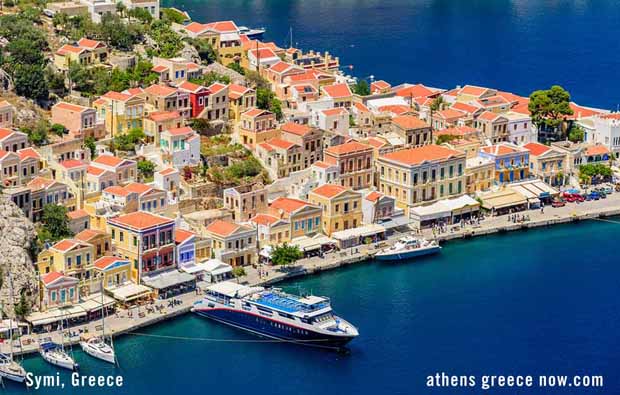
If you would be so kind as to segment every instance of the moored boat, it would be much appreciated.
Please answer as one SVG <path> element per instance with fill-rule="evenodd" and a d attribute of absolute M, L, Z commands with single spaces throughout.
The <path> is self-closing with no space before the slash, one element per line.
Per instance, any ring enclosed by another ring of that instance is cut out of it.
<path fill-rule="evenodd" d="M 0 353 L 0 377 L 8 379 L 16 382 L 23 383 L 26 377 L 26 371 L 18 362 L 14 361 L 11 355 L 4 354 Z"/>
<path fill-rule="evenodd" d="M 39 352 L 43 359 L 49 363 L 69 370 L 77 370 L 79 365 L 75 361 L 64 349 L 61 345 L 58 344 L 51 341 L 47 341 L 39 344 Z"/>
<path fill-rule="evenodd" d="M 111 344 L 106 343 L 104 336 L 83 336 L 82 340 L 80 341 L 80 345 L 83 351 L 87 354 L 91 356 L 113 364 L 117 363 L 116 362 L 115 353 L 114 349 Z"/>
<path fill-rule="evenodd" d="M 397 260 L 404 260 L 426 255 L 434 254 L 439 252 L 442 248 L 434 241 L 430 241 L 423 238 L 419 238 L 408 236 L 399 240 L 391 247 L 385 249 L 375 254 L 375 258 L 378 260 L 390 261 Z"/>
<path fill-rule="evenodd" d="M 313 296 L 300 297 L 285 293 L 278 289 L 267 290 L 261 287 L 249 287 L 231 282 L 221 282 L 207 288 L 204 299 L 194 304 L 192 312 L 214 320 L 261 336 L 298 344 L 337 349 L 344 347 L 349 341 L 358 336 L 359 332 L 354 326 L 338 316 L 334 315 L 329 298 Z"/>
<path fill-rule="evenodd" d="M 239 31 L 239 35 L 240 34 L 246 35 L 249 39 L 262 39 L 263 36 L 266 30 L 265 28 L 256 28 L 252 29 L 245 26 L 240 26 L 238 27 Z"/>

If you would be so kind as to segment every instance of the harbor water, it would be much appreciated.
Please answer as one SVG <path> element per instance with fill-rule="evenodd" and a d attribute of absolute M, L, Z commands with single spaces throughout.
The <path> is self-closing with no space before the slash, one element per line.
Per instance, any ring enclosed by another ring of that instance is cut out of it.
<path fill-rule="evenodd" d="M 140 332 L 149 336 L 126 335 L 114 341 L 121 368 L 114 368 L 73 349 L 83 374 L 122 374 L 125 384 L 113 393 L 135 395 L 224 393 L 231 395 L 254 393 L 314 395 L 318 392 L 326 395 L 349 394 L 502 394 L 511 393 L 580 394 L 585 393 L 574 388 L 510 391 L 506 389 L 483 391 L 478 388 L 427 389 L 427 376 L 441 372 L 458 375 L 604 375 L 604 388 L 590 391 L 604 394 L 620 393 L 617 369 L 620 364 L 620 304 L 617 297 L 620 284 L 617 239 L 620 234 L 620 222 L 587 221 L 577 223 L 445 243 L 441 254 L 410 262 L 382 263 L 372 261 L 281 284 L 288 291 L 330 296 L 336 312 L 359 328 L 361 336 L 350 343 L 350 353 L 344 354 L 285 344 L 255 342 L 258 338 L 190 314 Z M 110 389 L 70 389 L 69 372 L 61 372 L 67 388 L 33 392 L 45 394 L 110 394 Z M 25 358 L 25 368 L 38 374 L 50 374 L 57 371 L 36 356 Z M 21 387 L 7 383 L 6 393 L 25 394 Z M 151 335 L 204 338 L 212 340 L 175 340 Z"/>
<path fill-rule="evenodd" d="M 363 78 L 373 75 L 394 84 L 405 82 L 421 83 L 446 89 L 465 84 L 474 84 L 498 88 L 526 96 L 536 89 L 545 89 L 554 84 L 563 85 L 579 104 L 615 110 L 620 102 L 620 79 L 616 77 L 620 68 L 620 30 L 618 0 L 560 0 L 552 1 L 530 0 L 364 0 L 162 0 L 163 6 L 173 6 L 186 11 L 197 21 L 234 20 L 240 25 L 267 28 L 266 39 L 288 48 L 291 28 L 293 33 L 293 44 L 303 49 L 325 50 L 340 57 L 342 66 L 353 65 L 353 69 L 344 68 L 347 73 Z"/>

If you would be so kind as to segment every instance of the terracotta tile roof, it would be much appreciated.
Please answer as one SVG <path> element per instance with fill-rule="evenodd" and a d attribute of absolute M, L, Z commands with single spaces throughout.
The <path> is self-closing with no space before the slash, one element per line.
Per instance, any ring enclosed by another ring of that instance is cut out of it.
<path fill-rule="evenodd" d="M 400 89 L 396 91 L 396 96 L 407 97 L 411 97 L 415 98 L 420 97 L 427 97 L 435 93 L 425 86 L 421 84 L 416 84 L 411 86 Z"/>
<path fill-rule="evenodd" d="M 288 122 L 284 124 L 280 127 L 282 131 L 300 136 L 304 136 L 308 134 L 312 131 L 312 128 L 306 125 L 304 125 L 292 122 Z"/>
<path fill-rule="evenodd" d="M 73 211 L 67 212 L 67 216 L 71 219 L 73 220 L 86 217 L 89 217 L 89 213 L 82 209 L 78 209 Z"/>
<path fill-rule="evenodd" d="M 178 245 L 186 241 L 192 237 L 197 235 L 195 233 L 187 230 L 181 229 L 176 229 L 175 232 L 175 241 Z"/>
<path fill-rule="evenodd" d="M 337 155 L 344 155 L 368 150 L 372 150 L 372 147 L 366 144 L 361 143 L 356 141 L 351 141 L 346 143 L 334 146 L 329 147 L 324 151 L 327 153 Z"/>
<path fill-rule="evenodd" d="M 180 89 L 188 91 L 193 93 L 197 93 L 202 90 L 207 90 L 207 88 L 201 85 L 193 83 L 188 81 L 185 81 L 178 85 Z"/>
<path fill-rule="evenodd" d="M 238 32 L 239 30 L 237 26 L 234 22 L 229 20 L 230 21 L 223 21 L 211 22 L 205 25 L 206 27 L 210 29 L 221 33 L 234 32 Z"/>
<path fill-rule="evenodd" d="M 90 174 L 95 176 L 99 176 L 105 172 L 107 172 L 108 171 L 97 167 L 92 166 L 88 166 L 87 169 L 87 174 Z"/>
<path fill-rule="evenodd" d="M 312 166 L 315 166 L 319 168 L 326 169 L 330 167 L 335 166 L 336 165 L 329 164 L 323 161 L 317 161 L 313 163 Z"/>
<path fill-rule="evenodd" d="M 114 91 L 109 91 L 102 96 L 100 97 L 117 101 L 121 101 L 125 102 L 133 97 L 132 95 Z"/>
<path fill-rule="evenodd" d="M 229 98 L 235 100 L 252 91 L 252 89 L 247 87 L 242 86 L 237 84 L 230 84 L 229 87 L 229 95 L 228 93 Z"/>
<path fill-rule="evenodd" d="M 17 151 L 17 153 L 19 156 L 20 160 L 23 160 L 31 158 L 39 160 L 41 159 L 41 157 L 37 151 L 33 148 L 31 147 L 27 147 L 29 148 L 24 148 Z"/>
<path fill-rule="evenodd" d="M 602 155 L 609 154 L 610 152 L 606 146 L 602 145 L 592 145 L 594 146 L 589 146 L 586 150 L 586 155 L 591 156 Z"/>
<path fill-rule="evenodd" d="M 63 278 L 64 276 L 63 274 L 59 272 L 54 271 L 44 275 L 41 277 L 41 281 L 46 285 L 48 285 L 54 282 L 59 279 Z"/>
<path fill-rule="evenodd" d="M 390 84 L 383 80 L 379 80 L 371 83 L 370 88 L 372 93 L 373 92 L 378 91 L 382 91 L 390 88 L 391 86 Z"/>
<path fill-rule="evenodd" d="M 72 249 L 80 244 L 79 242 L 73 239 L 63 239 L 52 246 L 51 248 L 58 251 L 62 252 L 66 252 Z"/>
<path fill-rule="evenodd" d="M 75 239 L 85 242 L 89 242 L 90 241 L 94 238 L 101 235 L 106 235 L 106 233 L 102 231 L 93 229 L 85 229 L 79 233 L 74 236 Z"/>
<path fill-rule="evenodd" d="M 536 142 L 530 142 L 532 143 L 525 144 L 523 147 L 528 150 L 529 150 L 532 155 L 538 156 L 545 153 L 551 149 L 550 147 Z"/>
<path fill-rule="evenodd" d="M 268 48 L 261 48 L 257 49 L 254 49 L 249 51 L 248 55 L 252 55 L 256 59 L 260 58 L 261 61 L 267 59 L 269 59 L 278 58 L 278 57 L 272 49 Z"/>
<path fill-rule="evenodd" d="M 501 144 L 498 145 L 486 146 L 481 149 L 483 152 L 494 155 L 503 155 L 515 153 L 519 152 L 518 150 L 513 147 Z"/>
<path fill-rule="evenodd" d="M 176 111 L 158 111 L 150 114 L 148 118 L 156 122 L 162 122 L 181 118 L 180 112 Z"/>
<path fill-rule="evenodd" d="M 468 126 L 455 126 L 457 127 L 452 127 L 440 130 L 433 131 L 433 136 L 448 135 L 459 136 L 463 137 L 469 135 L 478 133 L 478 130 L 472 127 Z"/>
<path fill-rule="evenodd" d="M 91 162 L 103 165 L 112 167 L 116 167 L 122 164 L 125 160 L 125 159 L 120 158 L 113 155 L 107 154 L 103 154 L 105 155 L 100 155 Z"/>
<path fill-rule="evenodd" d="M 132 97 L 139 95 L 144 93 L 144 89 L 140 87 L 136 87 L 132 88 L 129 88 L 122 92 L 129 95 Z"/>
<path fill-rule="evenodd" d="M 134 212 L 109 219 L 108 222 L 113 225 L 117 225 L 126 226 L 138 230 L 143 230 L 158 226 L 174 224 L 174 220 L 172 219 L 146 212 L 140 211 Z"/>
<path fill-rule="evenodd" d="M 252 222 L 261 225 L 268 226 L 280 220 L 276 217 L 272 215 L 266 214 L 258 214 L 249 220 Z"/>
<path fill-rule="evenodd" d="M 510 102 L 502 96 L 496 95 L 495 96 L 487 97 L 483 99 L 480 99 L 476 100 L 476 104 L 477 103 L 481 106 L 487 108 L 504 105 L 509 104 Z"/>
<path fill-rule="evenodd" d="M 495 113 L 490 111 L 485 111 L 479 115 L 478 118 L 479 119 L 480 119 L 491 122 L 495 121 L 496 119 L 500 117 L 500 114 Z"/>
<path fill-rule="evenodd" d="M 331 108 L 333 109 L 328 109 L 322 110 L 322 113 L 327 116 L 332 116 L 343 115 L 348 114 L 348 111 L 343 108 Z"/>
<path fill-rule="evenodd" d="M 32 180 L 26 185 L 33 190 L 35 190 L 46 189 L 51 186 L 55 183 L 55 181 L 50 179 L 38 176 Z"/>
<path fill-rule="evenodd" d="M 104 189 L 103 191 L 104 193 L 108 193 L 114 195 L 125 197 L 129 195 L 130 193 L 128 190 L 120 186 L 114 185 L 115 186 L 110 186 Z"/>
<path fill-rule="evenodd" d="M 387 142 L 379 138 L 375 137 L 370 137 L 367 139 L 367 143 L 372 146 L 376 148 L 381 148 L 385 146 L 389 145 Z"/>
<path fill-rule="evenodd" d="M 174 94 L 178 92 L 177 91 L 176 89 L 171 87 L 157 84 L 154 84 L 144 89 L 145 92 L 152 95 L 157 96 L 166 97 Z"/>
<path fill-rule="evenodd" d="M 191 23 L 185 26 L 184 29 L 189 31 L 193 33 L 198 33 L 203 31 L 206 30 L 206 25 L 196 22 L 191 22 Z"/>
<path fill-rule="evenodd" d="M 270 146 L 287 150 L 297 146 L 298 148 L 298 145 L 292 142 L 279 138 L 273 138 L 266 141 L 265 140 L 265 144 L 270 145 Z"/>
<path fill-rule="evenodd" d="M 324 85 L 323 89 L 326 95 L 332 98 L 338 99 L 339 98 L 344 98 L 351 97 L 352 93 L 348 85 L 344 83 L 337 84 L 325 86 Z"/>
<path fill-rule="evenodd" d="M 396 115 L 400 115 L 409 112 L 413 111 L 412 110 L 409 106 L 405 105 L 386 105 L 376 108 L 380 112 L 387 112 L 392 113 Z"/>
<path fill-rule="evenodd" d="M 373 191 L 366 195 L 365 199 L 369 201 L 375 202 L 376 201 L 383 196 L 384 196 L 383 194 L 376 191 Z"/>
<path fill-rule="evenodd" d="M 165 72 L 169 70 L 168 67 L 167 67 L 163 65 L 158 65 L 153 67 L 152 67 L 151 71 L 155 72 L 156 73 L 161 73 Z"/>
<path fill-rule="evenodd" d="M 340 185 L 332 184 L 325 184 L 318 187 L 310 192 L 327 198 L 331 198 L 336 196 L 346 191 L 348 189 Z"/>
<path fill-rule="evenodd" d="M 228 85 L 226 85 L 219 83 L 215 82 L 217 83 L 214 83 L 208 87 L 209 91 L 213 94 L 215 94 L 226 88 L 227 88 Z"/>
<path fill-rule="evenodd" d="M 178 170 L 170 167 L 159 171 L 160 174 L 165 176 L 168 175 L 176 173 L 178 173 Z"/>
<path fill-rule="evenodd" d="M 66 160 L 59 162 L 60 165 L 66 169 L 71 169 L 80 167 L 88 165 L 86 163 L 80 160 L 68 159 L 70 160 Z"/>
<path fill-rule="evenodd" d="M 194 130 L 190 127 L 189 126 L 185 126 L 185 127 L 176 128 L 172 128 L 165 131 L 167 133 L 171 135 L 172 136 L 184 136 L 195 133 L 194 132 Z"/>
<path fill-rule="evenodd" d="M 276 199 L 271 203 L 270 208 L 277 210 L 282 210 L 287 213 L 290 214 L 299 209 L 308 206 L 313 206 L 307 202 L 302 200 L 284 197 L 281 197 Z"/>
<path fill-rule="evenodd" d="M 154 189 L 154 188 L 148 185 L 141 183 L 133 182 L 128 184 L 123 188 L 126 190 L 130 192 L 136 193 L 139 195 L 149 192 Z"/>
<path fill-rule="evenodd" d="M 403 129 L 415 129 L 428 128 L 429 126 L 426 122 L 412 115 L 402 115 L 392 119 L 392 123 L 393 123 L 399 126 Z"/>
<path fill-rule="evenodd" d="M 370 111 L 367 106 L 360 102 L 356 102 L 352 104 L 358 111 L 363 112 L 370 112 Z"/>
<path fill-rule="evenodd" d="M 252 108 L 250 109 L 249 109 L 240 115 L 242 115 L 247 116 L 253 118 L 263 115 L 269 114 L 273 114 L 270 111 L 257 108 Z"/>
<path fill-rule="evenodd" d="M 105 46 L 105 44 L 99 41 L 85 38 L 81 38 L 78 42 L 78 46 L 86 48 L 91 49 L 91 50 L 101 46 Z"/>
<path fill-rule="evenodd" d="M 94 266 L 99 269 L 105 270 L 108 267 L 119 262 L 124 262 L 129 265 L 129 261 L 115 256 L 103 256 L 98 259 L 94 262 Z"/>
<path fill-rule="evenodd" d="M 268 69 L 277 73 L 282 73 L 296 66 L 293 65 L 282 61 L 279 61 L 271 66 L 271 67 Z"/>
<path fill-rule="evenodd" d="M 479 110 L 479 108 L 465 103 L 460 102 L 456 102 L 450 108 L 471 114 L 472 114 Z"/>
<path fill-rule="evenodd" d="M 3 140 L 10 136 L 12 136 L 15 132 L 9 129 L 4 128 L 0 128 L 0 140 Z"/>
<path fill-rule="evenodd" d="M 64 44 L 63 46 L 58 49 L 56 53 L 60 55 L 65 55 L 70 52 L 73 53 L 79 54 L 85 51 L 87 49 L 82 47 L 76 46 L 69 44 Z"/>
<path fill-rule="evenodd" d="M 484 94 L 488 89 L 488 88 L 481 87 L 470 85 L 466 85 L 458 92 L 461 94 L 479 97 L 480 96 Z"/>
<path fill-rule="evenodd" d="M 600 118 L 605 119 L 620 120 L 620 113 L 608 113 L 610 114 L 601 115 Z"/>
<path fill-rule="evenodd" d="M 59 102 L 52 107 L 70 111 L 78 112 L 80 113 L 85 111 L 89 109 L 89 107 L 74 104 L 66 102 Z"/>
<path fill-rule="evenodd" d="M 227 221 L 219 220 L 215 220 L 210 224 L 206 227 L 206 231 L 223 237 L 229 236 L 240 228 L 240 225 Z"/>
<path fill-rule="evenodd" d="M 433 145 L 425 145 L 425 146 L 401 150 L 383 155 L 382 158 L 397 162 L 401 164 L 412 166 L 413 165 L 417 165 L 429 161 L 437 161 L 447 159 L 458 156 L 464 156 L 464 153 L 443 146 Z"/>
<path fill-rule="evenodd" d="M 457 118 L 462 118 L 467 116 L 467 114 L 461 111 L 456 110 L 449 108 L 444 110 L 433 113 L 433 119 L 440 118 L 438 119 L 449 120 Z"/>

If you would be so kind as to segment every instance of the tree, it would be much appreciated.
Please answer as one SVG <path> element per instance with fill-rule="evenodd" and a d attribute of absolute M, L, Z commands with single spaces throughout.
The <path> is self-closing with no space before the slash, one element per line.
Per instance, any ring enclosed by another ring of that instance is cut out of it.
<path fill-rule="evenodd" d="M 303 254 L 300 250 L 298 246 L 294 245 L 289 245 L 285 243 L 281 246 L 276 246 L 273 250 L 271 256 L 272 263 L 276 265 L 283 266 L 288 265 L 302 258 Z"/>
<path fill-rule="evenodd" d="M 157 49 L 156 53 L 161 57 L 166 58 L 173 58 L 182 48 L 182 41 L 180 36 L 174 31 L 163 21 L 159 20 L 151 23 L 150 34 L 151 38 L 157 43 Z"/>
<path fill-rule="evenodd" d="M 67 133 L 67 129 L 63 125 L 56 123 L 50 127 L 50 132 L 51 132 L 59 136 L 63 136 L 63 134 Z"/>
<path fill-rule="evenodd" d="M 576 143 L 583 142 L 585 137 L 585 132 L 582 127 L 576 124 L 573 124 L 569 130 L 568 133 L 568 139 L 574 143 Z"/>
<path fill-rule="evenodd" d="M 599 164 L 584 164 L 579 167 L 579 177 L 582 183 L 589 184 L 591 183 L 593 179 L 608 179 L 613 176 L 613 172 L 611 168 L 603 164 L 597 163 Z"/>
<path fill-rule="evenodd" d="M 49 93 L 44 70 L 42 66 L 30 64 L 18 64 L 13 71 L 13 80 L 15 87 L 15 91 L 18 95 L 35 100 L 44 100 L 48 98 Z"/>
<path fill-rule="evenodd" d="M 531 114 L 532 122 L 539 128 L 544 126 L 555 131 L 559 127 L 567 115 L 572 115 L 573 111 L 570 107 L 570 94 L 560 86 L 555 85 L 547 90 L 540 90 L 533 92 L 530 96 L 528 107 Z"/>
<path fill-rule="evenodd" d="M 442 96 L 440 95 L 441 96 L 437 96 L 432 102 L 430 106 L 431 111 L 436 112 L 442 110 L 446 104 Z"/>
<path fill-rule="evenodd" d="M 370 95 L 370 89 L 369 85 L 366 80 L 362 79 L 359 79 L 353 86 L 353 93 L 354 93 L 361 96 L 365 96 Z"/>
<path fill-rule="evenodd" d="M 33 144 L 39 146 L 44 145 L 48 140 L 48 131 L 50 127 L 48 122 L 45 120 L 40 120 L 33 126 L 25 126 L 20 128 L 22 132 L 27 134 L 29 141 Z"/>
<path fill-rule="evenodd" d="M 235 278 L 239 281 L 239 278 L 245 276 L 246 274 L 245 269 L 241 266 L 236 266 L 235 268 L 234 266 L 232 273 Z"/>
<path fill-rule="evenodd" d="M 459 138 L 459 136 L 455 135 L 446 134 L 442 134 L 438 136 L 436 141 L 435 144 L 440 145 L 446 143 L 448 143 L 454 140 Z"/>
<path fill-rule="evenodd" d="M 267 87 L 259 87 L 256 89 L 257 99 L 256 103 L 258 108 L 268 110 L 274 113 L 277 119 L 281 120 L 283 116 L 282 108 L 280 100 L 276 98 L 274 92 Z"/>
<path fill-rule="evenodd" d="M 143 159 L 145 160 L 140 160 L 137 165 L 137 168 L 142 177 L 143 180 L 149 179 L 154 176 L 153 175 L 155 170 L 155 165 L 153 162 Z"/>
<path fill-rule="evenodd" d="M 91 156 L 91 158 L 95 158 L 96 154 L 96 143 L 94 137 L 90 136 L 87 136 L 84 142 L 85 147 L 89 149 Z"/>
<path fill-rule="evenodd" d="M 14 312 L 16 316 L 17 317 L 21 319 L 29 315 L 31 311 L 31 307 L 30 302 L 26 299 L 25 294 L 23 291 L 20 296 L 20 299 L 18 303 L 14 307 Z"/>
<path fill-rule="evenodd" d="M 189 126 L 195 131 L 199 134 L 208 134 L 208 133 L 211 128 L 210 122 L 206 119 L 202 118 L 193 118 L 189 120 Z"/>
<path fill-rule="evenodd" d="M 119 2 L 117 3 L 116 4 L 116 10 L 117 12 L 121 17 L 124 16 L 124 15 L 127 10 L 127 8 L 124 3 L 120 2 Z"/>
<path fill-rule="evenodd" d="M 113 142 L 116 149 L 123 151 L 130 151 L 134 150 L 136 145 L 142 141 L 145 137 L 143 130 L 139 128 L 133 128 L 125 134 L 119 134 L 115 136 Z"/>
<path fill-rule="evenodd" d="M 181 24 L 187 20 L 187 17 L 183 14 L 174 9 L 168 8 L 161 8 L 162 20 L 163 20 L 167 23 L 170 23 L 175 22 L 173 23 Z"/>
<path fill-rule="evenodd" d="M 205 86 L 209 86 L 216 82 L 219 82 L 223 84 L 230 84 L 231 80 L 228 76 L 211 71 L 203 75 L 199 78 L 190 79 L 190 82 Z"/>
<path fill-rule="evenodd" d="M 217 54 L 210 43 L 206 40 L 202 39 L 184 38 L 184 40 L 195 48 L 199 56 L 204 63 L 211 64 L 217 60 Z"/>
<path fill-rule="evenodd" d="M 43 228 L 47 233 L 51 241 L 59 240 L 64 238 L 73 236 L 73 232 L 69 228 L 69 219 L 67 215 L 67 208 L 63 206 L 55 204 L 48 204 L 43 207 L 43 211 L 41 221 L 43 225 Z"/>
<path fill-rule="evenodd" d="M 149 11 L 144 8 L 138 7 L 128 10 L 127 14 L 129 18 L 133 17 L 143 23 L 149 23 L 153 20 L 153 16 L 151 15 Z"/>
<path fill-rule="evenodd" d="M 245 75 L 245 70 L 239 63 L 233 62 L 227 66 L 227 67 L 236 72 L 242 75 Z"/>

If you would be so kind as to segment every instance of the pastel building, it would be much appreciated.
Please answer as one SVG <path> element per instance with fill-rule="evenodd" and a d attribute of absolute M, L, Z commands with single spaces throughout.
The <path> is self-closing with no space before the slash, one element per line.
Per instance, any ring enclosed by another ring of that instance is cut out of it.
<path fill-rule="evenodd" d="M 103 154 L 91 161 L 91 166 L 100 169 L 114 173 L 116 177 L 116 184 L 124 184 L 136 181 L 137 179 L 137 162 L 130 159 L 120 158 L 110 154 Z"/>
<path fill-rule="evenodd" d="M 363 216 L 362 209 L 362 195 L 361 193 L 339 185 L 329 184 L 325 184 L 311 191 L 308 198 L 309 202 L 322 208 L 322 229 L 325 234 L 329 236 L 333 233 L 344 230 L 356 228 L 362 225 L 362 220 Z"/>
<path fill-rule="evenodd" d="M 51 112 L 52 116 L 51 121 L 54 124 L 58 124 L 62 125 L 71 133 L 76 137 L 82 138 L 91 137 L 98 139 L 105 137 L 106 130 L 103 121 L 98 120 L 96 110 L 93 108 L 65 102 L 59 102 L 52 107 Z"/>
<path fill-rule="evenodd" d="M 51 272 L 40 277 L 41 284 L 40 291 L 41 310 L 45 311 L 51 308 L 74 304 L 78 302 L 79 298 L 78 289 L 77 289 L 79 281 L 73 277 L 64 275 L 59 272 Z"/>
<path fill-rule="evenodd" d="M 500 144 L 484 147 L 480 150 L 479 157 L 486 158 L 492 160 L 495 164 L 495 184 L 503 184 L 528 179 L 530 170 L 530 153 L 527 149 L 508 143 L 500 143 Z"/>
<path fill-rule="evenodd" d="M 322 223 L 322 208 L 318 206 L 302 200 L 282 197 L 276 199 L 270 204 L 269 211 L 270 214 L 280 219 L 285 219 L 289 221 L 290 225 L 290 239 L 306 236 L 311 236 L 321 231 Z"/>
<path fill-rule="evenodd" d="M 257 251 L 257 247 L 256 229 L 246 226 L 223 220 L 215 220 L 206 227 L 205 232 L 207 237 L 212 240 L 211 250 L 215 258 L 234 267 L 254 264 Z"/>
<path fill-rule="evenodd" d="M 529 155 L 530 173 L 552 186 L 563 185 L 567 174 L 563 173 L 568 170 L 566 166 L 566 153 L 553 147 L 534 142 L 524 145 L 523 148 L 529 150 Z"/>
<path fill-rule="evenodd" d="M 324 150 L 324 162 L 335 165 L 339 168 L 340 185 L 354 189 L 362 189 L 367 188 L 372 185 L 373 163 L 373 147 L 356 141 L 351 141 L 346 143 L 330 147 Z"/>
<path fill-rule="evenodd" d="M 174 238 L 175 220 L 158 215 L 139 211 L 108 219 L 108 225 L 112 242 L 116 249 L 117 255 L 131 262 L 131 278 L 139 284 L 143 275 L 156 273 L 176 266 L 175 242 Z"/>
<path fill-rule="evenodd" d="M 165 163 L 176 168 L 182 168 L 188 166 L 197 166 L 200 162 L 200 137 L 192 128 L 187 127 L 175 128 L 166 130 L 161 133 L 160 144 L 160 149 L 162 154 L 162 158 Z"/>
<path fill-rule="evenodd" d="M 232 212 L 232 220 L 236 222 L 246 222 L 259 213 L 266 211 L 268 206 L 267 202 L 268 192 L 266 188 L 261 184 L 254 183 L 245 185 L 237 186 L 223 190 L 224 207 Z"/>

